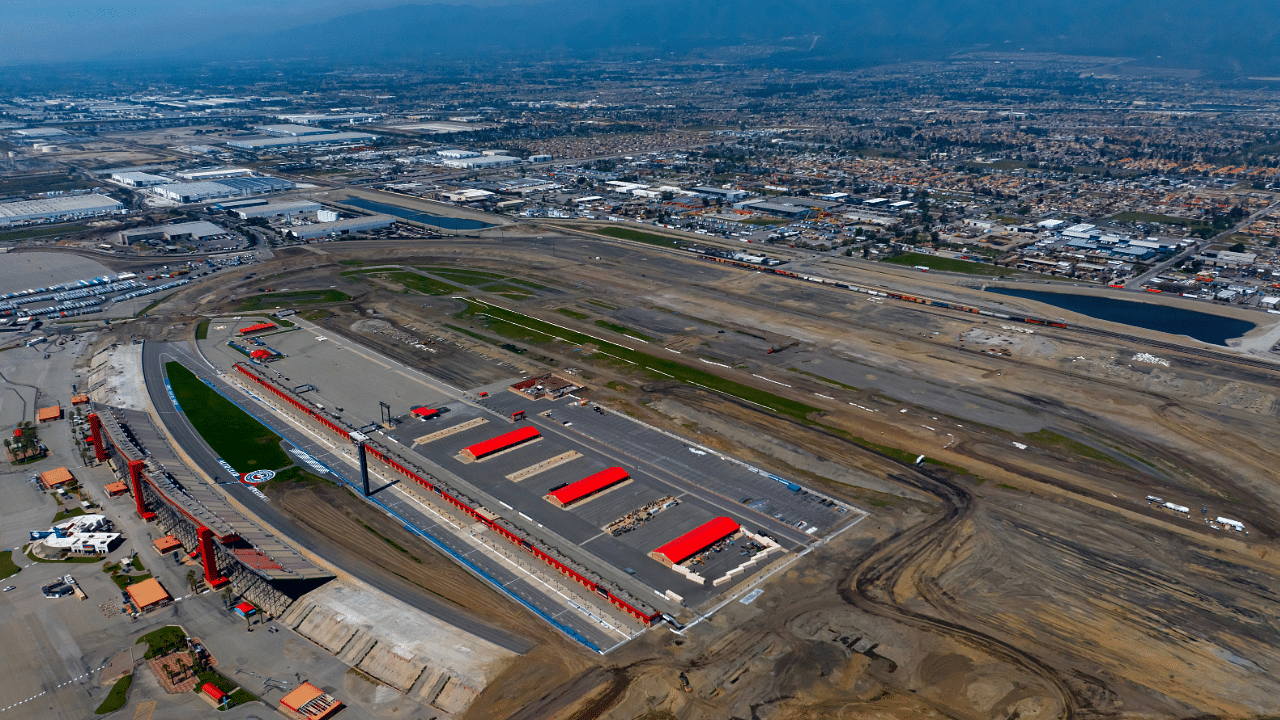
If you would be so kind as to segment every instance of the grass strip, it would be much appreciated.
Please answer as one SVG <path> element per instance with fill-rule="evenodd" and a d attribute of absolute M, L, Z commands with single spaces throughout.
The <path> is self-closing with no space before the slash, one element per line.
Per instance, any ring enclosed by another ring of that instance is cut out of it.
<path fill-rule="evenodd" d="M 125 590 L 128 586 L 151 578 L 152 574 L 134 575 L 122 574 L 112 575 L 112 579 L 121 590 Z"/>
<path fill-rule="evenodd" d="M 487 292 L 493 292 L 503 294 L 519 294 L 527 296 L 531 295 L 530 291 L 520 286 L 510 284 L 503 282 L 485 286 L 482 289 Z"/>
<path fill-rule="evenodd" d="M 22 570 L 14 561 L 12 551 L 0 552 L 0 579 L 4 579 L 13 576 Z"/>
<path fill-rule="evenodd" d="M 656 339 L 640 332 L 605 320 L 598 320 L 594 323 L 598 326 L 605 328 L 617 333 L 652 343 L 657 341 Z"/>
<path fill-rule="evenodd" d="M 206 340 L 208 335 L 209 321 L 205 320 L 199 323 L 197 327 L 195 336 L 197 341 L 202 340 Z"/>
<path fill-rule="evenodd" d="M 240 687 L 215 670 L 208 670 L 197 674 L 198 680 L 193 691 L 199 693 L 206 683 L 210 683 L 225 693 L 229 693 L 232 706 L 236 706 L 259 700 L 256 696 Z"/>
<path fill-rule="evenodd" d="M 676 247 L 680 246 L 680 241 L 672 238 L 622 227 L 607 227 L 586 231 L 592 233 L 618 239 L 630 240 L 647 244 L 668 247 Z"/>
<path fill-rule="evenodd" d="M 576 311 L 566 308 L 558 308 L 556 312 L 578 320 L 586 320 L 591 317 L 587 314 Z"/>
<path fill-rule="evenodd" d="M 45 563 L 61 563 L 84 564 L 95 563 L 103 561 L 104 557 L 82 556 L 69 556 L 65 558 L 54 560 L 36 557 L 30 549 L 26 554 L 28 558 L 34 562 Z"/>
<path fill-rule="evenodd" d="M 132 682 L 132 675 L 126 675 L 117 680 L 102 703 L 95 709 L 95 714 L 105 714 L 113 712 L 123 707 L 127 701 L 127 694 Z"/>
<path fill-rule="evenodd" d="M 500 333 L 514 328 L 524 335 L 513 339 L 523 339 L 529 336 L 541 336 L 545 341 L 560 340 L 571 344 L 595 346 L 600 352 L 632 364 L 638 369 L 649 372 L 652 379 L 685 382 L 720 392 L 802 421 L 811 414 L 821 412 L 818 408 L 762 390 L 677 362 L 608 342 L 509 310 L 468 299 L 467 308 L 455 317 L 466 318 L 482 313 L 490 318 L 489 330 Z"/>
<path fill-rule="evenodd" d="M 239 309 L 243 311 L 262 310 L 266 305 L 273 308 L 277 305 L 303 305 L 326 304 L 350 301 L 352 296 L 335 289 L 327 290 L 303 291 L 268 293 L 252 296 L 242 300 Z"/>
<path fill-rule="evenodd" d="M 471 286 L 485 285 L 494 281 L 506 279 L 507 275 L 462 268 L 449 268 L 429 266 L 414 266 L 418 269 L 460 284 Z"/>
<path fill-rule="evenodd" d="M 145 634 L 138 639 L 135 644 L 147 644 L 147 649 L 144 655 L 144 659 L 151 659 L 168 653 L 174 650 L 185 648 L 187 644 L 187 639 L 183 630 L 179 626 L 169 625 Z"/>
<path fill-rule="evenodd" d="M 220 457 L 241 472 L 263 469 L 280 469 L 293 464 L 280 445 L 281 438 L 200 380 L 179 362 L 168 362 L 166 372 L 173 392 L 187 417 L 203 438 Z"/>
<path fill-rule="evenodd" d="M 1054 432 L 1046 428 L 1035 432 L 1026 434 L 1026 438 L 1040 445 L 1052 448 L 1063 449 L 1085 457 L 1119 466 L 1125 466 L 1122 462 L 1108 454 L 1083 443 Z"/>
<path fill-rule="evenodd" d="M 146 316 L 151 311 L 178 293 L 172 293 L 154 301 L 135 314 L 135 318 Z"/>

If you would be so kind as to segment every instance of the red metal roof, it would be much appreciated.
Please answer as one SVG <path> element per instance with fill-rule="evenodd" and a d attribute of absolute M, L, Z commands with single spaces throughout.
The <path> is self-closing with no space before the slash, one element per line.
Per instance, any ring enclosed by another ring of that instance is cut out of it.
<path fill-rule="evenodd" d="M 611 467 L 551 492 L 550 495 L 565 506 L 630 478 L 629 473 L 621 467 Z"/>
<path fill-rule="evenodd" d="M 729 517 L 717 517 L 658 548 L 653 552 L 663 555 L 671 562 L 677 564 L 731 535 L 740 529 L 739 525 Z"/>
<path fill-rule="evenodd" d="M 250 356 L 255 359 L 261 359 L 270 357 L 273 355 L 269 351 L 262 349 L 256 349 L 251 352 Z"/>
<path fill-rule="evenodd" d="M 465 448 L 473 457 L 477 459 L 514 446 L 540 436 L 539 432 L 536 427 L 526 426 L 513 431 Z"/>
<path fill-rule="evenodd" d="M 219 689 L 212 682 L 208 682 L 203 685 L 202 690 L 205 694 L 209 695 L 215 702 L 221 702 L 222 700 L 227 694 Z"/>
<path fill-rule="evenodd" d="M 242 329 L 239 333 L 244 334 L 272 329 L 273 329 L 277 326 L 272 323 L 260 323 Z"/>
<path fill-rule="evenodd" d="M 412 414 L 424 417 L 431 417 L 438 414 L 439 410 L 425 407 L 418 407 L 411 410 Z"/>

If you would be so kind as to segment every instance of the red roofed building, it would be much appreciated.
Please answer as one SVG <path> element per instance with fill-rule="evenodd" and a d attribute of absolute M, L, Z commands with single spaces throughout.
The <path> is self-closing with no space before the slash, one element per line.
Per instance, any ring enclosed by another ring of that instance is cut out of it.
<path fill-rule="evenodd" d="M 225 705 L 229 700 L 228 694 L 218 688 L 212 682 L 206 682 L 200 690 L 218 705 Z"/>
<path fill-rule="evenodd" d="M 621 467 L 612 467 L 553 491 L 545 496 L 550 501 L 557 506 L 563 508 L 607 489 L 618 485 L 630 479 L 629 473 Z"/>
<path fill-rule="evenodd" d="M 324 720 L 336 714 L 343 704 L 316 686 L 304 681 L 300 686 L 283 697 L 280 701 L 281 708 L 287 716 L 309 720 Z"/>
<path fill-rule="evenodd" d="M 238 332 L 242 336 L 276 329 L 276 325 L 272 323 L 260 323 L 242 329 Z"/>
<path fill-rule="evenodd" d="M 274 355 L 270 352 L 263 349 L 255 349 L 250 353 L 250 357 L 257 360 L 261 360 L 270 359 Z"/>
<path fill-rule="evenodd" d="M 418 407 L 411 410 L 412 414 L 427 419 L 437 416 L 440 412 L 436 409 L 424 407 Z"/>
<path fill-rule="evenodd" d="M 534 426 L 526 426 L 516 430 L 465 448 L 462 452 L 463 455 L 474 460 L 478 460 L 501 451 L 512 448 L 518 445 L 540 437 L 539 431 Z"/>
<path fill-rule="evenodd" d="M 669 566 L 679 564 L 723 540 L 735 534 L 740 530 L 740 526 L 729 517 L 718 517 L 650 552 L 649 556 Z"/>

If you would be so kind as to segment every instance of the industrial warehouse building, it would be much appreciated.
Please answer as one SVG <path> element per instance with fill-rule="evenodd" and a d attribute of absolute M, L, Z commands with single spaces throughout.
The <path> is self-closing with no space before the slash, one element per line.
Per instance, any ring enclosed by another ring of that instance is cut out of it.
<path fill-rule="evenodd" d="M 0 227 L 11 225 L 78 219 L 116 213 L 125 212 L 124 204 L 106 195 L 94 194 L 56 197 L 52 198 L 4 203 L 0 204 Z"/>
<path fill-rule="evenodd" d="M 300 240 L 307 240 L 318 239 L 338 235 L 372 231 L 390 227 L 395 224 L 396 218 L 386 215 L 376 215 L 372 216 L 347 219 L 293 227 L 287 229 L 287 234 Z"/>
<path fill-rule="evenodd" d="M 309 201 L 291 201 L 293 202 L 271 203 L 246 207 L 232 208 L 231 212 L 242 220 L 260 217 L 269 219 L 280 218 L 287 218 L 303 214 L 319 212 L 322 208 L 320 204 Z"/>
<path fill-rule="evenodd" d="M 298 137 L 327 134 L 333 131 L 323 127 L 291 124 L 277 124 L 275 125 L 257 126 L 255 129 L 270 135 L 281 137 Z"/>
<path fill-rule="evenodd" d="M 236 190 L 227 186 L 212 182 L 190 182 L 188 183 L 175 183 L 156 187 L 153 191 L 158 196 L 180 203 L 196 203 L 211 200 L 237 196 L 241 194 Z"/>
<path fill-rule="evenodd" d="M 207 169 L 180 171 L 175 174 L 180 178 L 191 181 L 213 181 L 230 178 L 239 177 L 249 177 L 253 174 L 251 170 L 244 168 L 214 168 Z"/>
<path fill-rule="evenodd" d="M 156 240 L 161 240 L 168 243 L 175 242 L 200 242 L 225 238 L 229 235 L 228 231 L 212 223 L 204 221 L 191 222 L 120 231 L 118 243 L 124 245 L 131 245 L 137 242 Z"/>
<path fill-rule="evenodd" d="M 365 142 L 376 140 L 377 136 L 366 133 L 350 132 L 328 132 L 328 133 L 294 137 L 275 137 L 255 138 L 227 141 L 228 146 L 237 149 L 253 151 L 274 149 L 300 145 L 315 145 L 332 143 Z"/>
<path fill-rule="evenodd" d="M 109 176 L 112 181 L 125 186 L 139 188 L 170 184 L 172 181 L 168 178 L 143 172 L 114 172 Z"/>
<path fill-rule="evenodd" d="M 176 183 L 155 187 L 152 192 L 162 197 L 181 203 L 194 203 L 225 198 L 267 193 L 293 189 L 296 185 L 289 181 L 268 177 L 234 177 L 211 181 L 197 181 L 186 183 Z"/>
<path fill-rule="evenodd" d="M 502 155 L 492 155 L 490 156 L 468 157 L 445 159 L 442 164 L 449 167 L 466 169 L 489 168 L 513 165 L 519 162 L 519 158 Z"/>

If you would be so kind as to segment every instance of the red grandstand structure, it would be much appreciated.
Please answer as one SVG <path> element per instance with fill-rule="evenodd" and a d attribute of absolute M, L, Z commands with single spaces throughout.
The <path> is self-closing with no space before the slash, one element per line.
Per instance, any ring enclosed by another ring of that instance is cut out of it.
<path fill-rule="evenodd" d="M 440 497 L 443 501 L 456 508 L 509 542 L 546 564 L 566 578 L 603 597 L 616 607 L 628 613 L 646 626 L 650 626 L 661 617 L 660 613 L 638 599 L 628 596 L 624 599 L 606 584 L 586 576 L 540 548 L 533 542 L 507 526 L 507 521 L 474 507 L 456 498 L 448 488 L 439 486 L 393 458 L 386 449 L 369 444 L 365 447 L 368 454 Z M 345 439 L 351 439 L 352 433 L 338 425 L 310 405 L 294 397 L 248 365 L 237 363 L 235 367 L 237 371 L 277 397 Z M 532 430 L 534 434 L 525 440 L 538 436 L 535 428 L 522 428 L 522 431 Z"/>
<path fill-rule="evenodd" d="M 558 507 L 564 508 L 611 488 L 616 487 L 630 480 L 630 475 L 626 470 L 620 467 L 612 467 L 557 489 L 547 494 L 545 498 Z"/>
<path fill-rule="evenodd" d="M 462 450 L 462 454 L 472 460 L 479 460 L 502 451 L 512 448 L 540 437 L 539 431 L 534 426 L 526 426 L 521 428 L 470 446 Z"/>
<path fill-rule="evenodd" d="M 741 529 L 738 523 L 728 517 L 717 517 L 650 552 L 650 557 L 668 566 L 677 565 L 720 542 L 738 533 Z"/>

